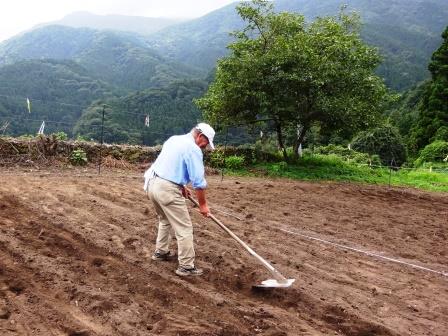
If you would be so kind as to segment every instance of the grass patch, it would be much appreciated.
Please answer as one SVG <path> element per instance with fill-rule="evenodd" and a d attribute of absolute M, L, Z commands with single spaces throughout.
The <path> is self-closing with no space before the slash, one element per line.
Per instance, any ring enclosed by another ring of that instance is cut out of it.
<path fill-rule="evenodd" d="M 354 164 L 345 161 L 336 156 L 328 155 L 312 155 L 303 157 L 298 163 L 290 164 L 284 162 L 276 163 L 266 163 L 256 164 L 245 169 L 226 171 L 232 175 L 259 176 L 282 177 L 303 180 L 347 181 L 372 184 L 400 186 L 408 186 L 431 191 L 448 192 L 448 172 L 430 172 L 426 169 L 401 169 L 397 171 L 391 170 L 387 168 L 376 168 Z"/>

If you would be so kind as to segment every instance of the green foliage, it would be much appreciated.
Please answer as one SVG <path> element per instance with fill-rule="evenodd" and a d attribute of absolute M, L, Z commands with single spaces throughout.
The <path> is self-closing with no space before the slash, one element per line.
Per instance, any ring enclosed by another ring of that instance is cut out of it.
<path fill-rule="evenodd" d="M 64 141 L 68 139 L 68 137 L 67 133 L 60 131 L 61 132 L 53 133 L 52 136 L 54 136 L 57 140 Z"/>
<path fill-rule="evenodd" d="M 46 121 L 45 132 L 49 134 L 55 132 L 62 131 L 71 136 L 73 126 L 80 116 L 83 109 L 90 105 L 93 100 L 113 96 L 115 92 L 113 88 L 103 82 L 94 79 L 89 75 L 88 71 L 72 61 L 38 60 L 31 61 L 21 61 L 13 64 L 0 67 L 0 123 L 4 120 L 11 121 L 5 133 L 15 136 L 26 133 L 36 133 L 42 121 Z M 26 98 L 29 98 L 31 105 L 31 114 L 28 110 Z"/>
<path fill-rule="evenodd" d="M 87 142 L 90 140 L 86 138 L 86 137 L 79 134 L 76 137 L 76 141 L 79 142 Z"/>
<path fill-rule="evenodd" d="M 214 168 L 223 168 L 224 166 L 225 159 L 224 156 L 225 156 L 223 148 L 216 148 L 209 154 L 208 158 L 210 166 Z"/>
<path fill-rule="evenodd" d="M 354 150 L 365 153 L 378 155 L 384 165 L 388 165 L 401 166 L 406 161 L 407 157 L 406 149 L 403 141 L 398 131 L 394 126 L 387 125 L 368 131 L 360 132 L 353 141 L 352 146 Z"/>
<path fill-rule="evenodd" d="M 448 126 L 443 126 L 437 129 L 436 133 L 433 138 L 435 142 L 436 140 L 447 141 L 448 143 Z"/>
<path fill-rule="evenodd" d="M 88 71 L 90 77 L 105 81 L 115 86 L 128 90 L 138 90 L 163 86 L 175 80 L 191 78 L 198 76 L 199 72 L 189 67 L 172 61 L 168 61 L 158 53 L 148 47 L 141 37 L 134 34 L 115 31 L 100 31 L 84 28 L 75 28 L 57 25 L 42 27 L 26 33 L 16 39 L 4 42 L 0 48 L 0 65 L 12 63 L 22 59 L 41 59 L 46 58 L 71 60 L 76 62 Z"/>
<path fill-rule="evenodd" d="M 419 115 L 419 111 L 421 107 L 423 94 L 427 89 L 430 83 L 429 80 L 422 82 L 409 90 L 398 96 L 396 100 L 391 103 L 386 112 L 386 115 L 392 124 L 397 127 L 405 142 L 409 143 L 409 131 L 415 124 Z"/>
<path fill-rule="evenodd" d="M 244 156 L 232 155 L 225 158 L 225 167 L 229 169 L 236 170 L 243 168 L 245 162 L 245 158 Z"/>
<path fill-rule="evenodd" d="M 361 36 L 366 43 L 378 47 L 380 52 L 384 57 L 384 62 L 379 66 L 377 73 L 384 78 L 387 85 L 392 89 L 402 91 L 427 78 L 429 74 L 426 69 L 427 63 L 432 53 L 440 42 L 437 34 L 445 27 L 448 14 L 448 2 L 437 0 L 395 0 L 355 1 L 327 0 L 323 1 L 301 0 L 275 0 L 275 6 L 278 12 L 295 12 L 303 14 L 309 22 L 318 17 L 337 14 L 342 3 L 348 4 L 347 10 L 359 12 L 365 24 L 362 29 Z M 151 46 L 158 49 L 162 55 L 167 55 L 174 60 L 208 70 L 214 67 L 217 60 L 226 54 L 225 46 L 231 42 L 232 38 L 227 36 L 226 32 L 230 31 L 239 30 L 243 27 L 240 18 L 234 12 L 235 2 L 227 6 L 195 20 L 171 27 L 152 35 L 148 39 Z"/>
<path fill-rule="evenodd" d="M 352 149 L 345 147 L 331 144 L 327 146 L 322 146 L 314 148 L 312 152 L 313 154 L 330 155 L 334 155 L 346 161 L 353 163 L 365 164 L 374 165 L 380 165 L 381 161 L 378 155 L 374 154 L 373 155 L 366 153 L 358 152 Z"/>
<path fill-rule="evenodd" d="M 257 139 L 255 143 L 254 147 L 256 151 L 263 152 L 275 155 L 279 155 L 279 150 L 278 143 L 275 137 L 271 135 L 267 135 L 269 136 L 265 136 L 261 139 Z"/>
<path fill-rule="evenodd" d="M 220 147 L 221 148 L 217 148 L 208 155 L 207 159 L 209 165 L 215 168 L 226 168 L 232 170 L 236 170 L 240 169 L 244 167 L 246 163 L 246 157 L 243 155 L 230 155 L 226 156 L 224 152 L 224 148 Z"/>
<path fill-rule="evenodd" d="M 442 34 L 443 41 L 441 45 L 434 53 L 428 67 L 432 76 L 432 80 L 424 93 L 419 115 L 416 123 L 411 131 L 410 146 L 411 150 L 415 152 L 437 139 L 448 140 L 447 136 L 448 120 L 448 29 L 448 25 Z"/>
<path fill-rule="evenodd" d="M 118 99 L 112 99 L 105 101 L 97 101 L 86 109 L 74 128 L 74 133 L 89 139 L 93 139 L 97 141 L 101 140 L 101 124 L 103 107 L 105 104 L 104 139 L 105 143 L 122 143 L 152 145 L 162 144 L 170 135 L 188 133 L 196 123 L 202 119 L 200 112 L 191 101 L 202 94 L 207 87 L 204 81 L 191 81 L 179 81 L 162 88 L 156 89 L 155 88 L 137 92 Z M 149 127 L 145 126 L 146 115 L 149 115 Z"/>
<path fill-rule="evenodd" d="M 215 79 L 205 96 L 197 101 L 198 106 L 202 109 L 209 120 L 229 124 L 240 122 L 252 123 L 260 119 L 269 119 L 273 130 L 277 132 L 278 141 L 286 159 L 286 145 L 284 141 L 284 132 L 296 132 L 299 124 L 301 128 L 300 138 L 294 137 L 292 145 L 296 148 L 312 125 L 317 122 L 321 124 L 321 128 L 333 130 L 344 129 L 350 132 L 371 126 L 379 119 L 382 101 L 386 93 L 385 85 L 373 72 L 381 59 L 376 50 L 365 45 L 360 39 L 358 18 L 354 15 L 349 16 L 342 13 L 337 17 L 319 18 L 307 25 L 303 16 L 291 13 L 275 14 L 267 0 L 254 0 L 250 3 L 241 3 L 237 8 L 240 15 L 248 24 L 244 30 L 235 33 L 236 41 L 229 45 L 230 55 L 219 61 Z"/>
<path fill-rule="evenodd" d="M 391 170 L 387 168 L 372 168 L 368 166 L 360 166 L 346 161 L 339 157 L 330 155 L 305 155 L 301 160 L 296 163 L 285 164 L 280 170 L 279 163 L 266 163 L 258 164 L 250 168 L 245 172 L 239 171 L 232 174 L 240 174 L 260 176 L 286 177 L 287 178 L 305 180 L 320 180 L 345 181 L 385 185 L 390 184 L 394 186 L 408 186 L 435 191 L 448 192 L 448 173 L 418 169 L 401 169 L 397 171 Z"/>
<path fill-rule="evenodd" d="M 439 140 L 428 145 L 423 149 L 422 149 L 418 158 L 414 163 L 416 166 L 420 166 L 425 163 L 435 163 L 439 162 L 440 163 L 448 161 L 448 142 Z"/>
<path fill-rule="evenodd" d="M 88 161 L 86 153 L 83 149 L 77 149 L 73 150 L 70 156 L 70 162 L 74 165 L 79 166 L 86 165 Z"/>
<path fill-rule="evenodd" d="M 270 167 L 270 170 L 272 170 L 272 172 L 279 173 L 287 171 L 288 163 L 283 161 L 281 162 L 272 164 Z"/>

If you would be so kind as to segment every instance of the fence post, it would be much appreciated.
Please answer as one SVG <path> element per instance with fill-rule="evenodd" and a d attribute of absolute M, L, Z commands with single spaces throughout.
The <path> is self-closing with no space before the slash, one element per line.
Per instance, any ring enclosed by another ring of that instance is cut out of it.
<path fill-rule="evenodd" d="M 101 172 L 102 154 L 103 143 L 104 131 L 104 123 L 105 109 L 105 105 L 103 105 L 102 116 L 101 133 L 101 141 L 99 153 L 98 173 L 99 175 Z"/>
<path fill-rule="evenodd" d="M 393 167 L 389 166 L 389 189 L 391 186 L 391 180 L 392 168 Z"/>

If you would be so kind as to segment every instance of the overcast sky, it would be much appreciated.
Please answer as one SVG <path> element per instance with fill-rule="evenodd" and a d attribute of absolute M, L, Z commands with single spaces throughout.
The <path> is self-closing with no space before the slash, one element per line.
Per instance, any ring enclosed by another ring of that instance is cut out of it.
<path fill-rule="evenodd" d="M 0 10 L 0 42 L 40 23 L 51 21 L 58 20 L 70 13 L 77 11 L 87 11 L 99 15 L 115 14 L 139 16 L 156 17 L 193 18 L 198 17 L 236 1 L 234 0 L 7 0 L 2 2 Z"/>

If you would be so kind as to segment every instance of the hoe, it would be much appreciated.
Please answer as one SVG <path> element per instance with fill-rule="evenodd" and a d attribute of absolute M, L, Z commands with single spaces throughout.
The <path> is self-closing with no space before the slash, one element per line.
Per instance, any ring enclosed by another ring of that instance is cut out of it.
<path fill-rule="evenodd" d="M 260 256 L 250 247 L 237 236 L 220 221 L 214 216 L 210 214 L 210 218 L 217 224 L 252 255 L 252 256 L 256 258 L 258 262 L 264 266 L 272 275 L 273 279 L 268 279 L 261 282 L 261 284 L 251 286 L 254 288 L 283 288 L 290 287 L 296 279 L 288 279 L 286 278 L 268 262 Z M 195 206 L 199 207 L 198 202 L 190 196 L 187 197 L 195 204 Z"/>

